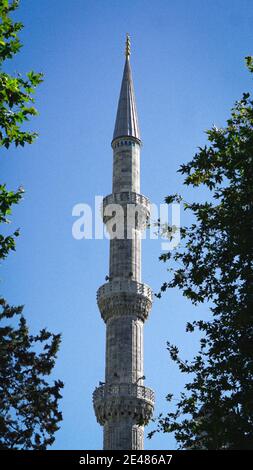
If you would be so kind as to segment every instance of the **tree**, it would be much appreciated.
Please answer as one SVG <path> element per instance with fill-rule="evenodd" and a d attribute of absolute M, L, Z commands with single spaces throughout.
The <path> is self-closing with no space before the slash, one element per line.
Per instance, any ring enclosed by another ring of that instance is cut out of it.
<path fill-rule="evenodd" d="M 174 433 L 180 449 L 253 449 L 253 443 L 253 251 L 253 101 L 249 93 L 244 93 L 242 99 L 235 103 L 225 128 L 213 128 L 206 133 L 210 144 L 200 149 L 190 162 L 181 166 L 179 172 L 185 176 L 184 184 L 196 187 L 203 185 L 210 190 L 210 200 L 203 203 L 184 203 L 184 209 L 190 211 L 194 217 L 194 223 L 190 226 L 181 228 L 182 243 L 180 247 L 173 252 L 162 254 L 160 260 L 170 263 L 170 277 L 163 285 L 158 296 L 169 288 L 178 287 L 187 298 L 195 305 L 206 301 L 210 303 L 211 318 L 187 323 L 186 331 L 192 332 L 197 328 L 202 334 L 198 354 L 190 361 L 183 361 L 180 356 L 178 347 L 168 343 L 168 349 L 171 359 L 177 363 L 182 373 L 191 374 L 174 411 L 159 417 L 157 431 Z M 167 204 L 182 199 L 178 194 L 166 197 Z M 253 73 L 253 58 L 247 56 L 246 61 L 249 71 Z M 171 402 L 172 394 L 166 398 Z"/>
<path fill-rule="evenodd" d="M 30 335 L 23 313 L 23 306 L 12 307 L 0 296 L 0 445 L 0 449 L 44 449 L 54 441 L 54 435 L 62 418 L 61 414 L 58 410 L 59 399 L 61 398 L 60 391 L 63 386 L 61 381 L 51 381 L 52 385 L 45 379 L 53 369 L 60 342 L 60 335 L 53 334 L 44 329 L 36 336 Z M 17 33 L 22 29 L 23 25 L 12 20 L 11 13 L 19 6 L 19 1 L 0 0 L 0 146 L 8 149 L 13 143 L 17 147 L 32 143 L 37 135 L 34 131 L 23 131 L 23 124 L 38 113 L 33 104 L 33 94 L 37 86 L 42 80 L 42 74 L 31 71 L 23 79 L 21 75 L 13 76 L 3 71 L 3 65 L 7 59 L 11 59 L 22 47 Z M 22 197 L 24 191 L 21 187 L 16 190 L 8 190 L 6 184 L 0 184 L 0 223 L 8 225 L 13 205 L 18 204 Z M 17 228 L 12 234 L 6 235 L 0 234 L 0 261 L 4 260 L 11 250 L 15 250 L 16 238 L 20 233 Z M 11 318 L 12 324 L 8 324 Z"/>
<path fill-rule="evenodd" d="M 64 384 L 60 380 L 54 381 L 51 386 L 44 377 L 50 374 L 54 366 L 60 342 L 60 335 L 55 335 L 44 329 L 36 336 L 30 335 L 25 318 L 22 314 L 23 307 L 12 307 L 2 300 L 0 318 L 1 322 L 6 324 L 0 327 L 0 449 L 8 449 L 41 450 L 45 449 L 54 442 L 54 434 L 59 428 L 58 424 L 62 419 L 62 415 L 58 408 L 58 403 L 61 396 L 60 391 Z M 14 317 L 18 320 L 18 325 L 12 326 L 5 322 Z"/>

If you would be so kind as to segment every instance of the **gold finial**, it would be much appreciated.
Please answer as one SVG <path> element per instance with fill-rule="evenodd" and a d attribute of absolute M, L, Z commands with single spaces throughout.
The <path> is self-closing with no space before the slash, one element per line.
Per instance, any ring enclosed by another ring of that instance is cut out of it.
<path fill-rule="evenodd" d="M 125 52 L 126 58 L 129 58 L 130 54 L 130 45 L 131 45 L 130 41 L 130 37 L 128 33 L 127 32 L 126 39 L 126 45 Z"/>

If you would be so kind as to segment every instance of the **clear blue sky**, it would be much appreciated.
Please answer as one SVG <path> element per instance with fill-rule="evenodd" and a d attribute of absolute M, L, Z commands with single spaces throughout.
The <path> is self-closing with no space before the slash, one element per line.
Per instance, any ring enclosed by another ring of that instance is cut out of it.
<path fill-rule="evenodd" d="M 107 195 L 111 192 L 112 166 L 111 141 L 123 68 L 125 32 L 130 32 L 132 44 L 131 59 L 143 145 L 142 154 L 142 192 L 159 205 L 167 194 L 180 192 L 188 199 L 205 197 L 205 193 L 186 190 L 177 171 L 180 164 L 191 159 L 198 147 L 206 142 L 204 131 L 214 124 L 223 126 L 234 101 L 251 88 L 250 78 L 243 64 L 243 57 L 252 53 L 253 0 L 106 0 L 22 0 L 17 17 L 26 24 L 21 36 L 24 46 L 22 51 L 9 66 L 11 70 L 25 72 L 31 69 L 44 72 L 45 80 L 38 91 L 36 104 L 40 112 L 32 126 L 41 134 L 35 145 L 20 150 L 12 149 L 0 158 L 2 179 L 15 189 L 22 183 L 26 190 L 24 201 L 14 211 L 12 228 L 21 227 L 22 233 L 17 244 L 17 252 L 9 256 L 2 269 L 1 288 L 9 303 L 25 305 L 25 313 L 33 332 L 45 326 L 56 332 L 62 332 L 63 338 L 55 373 L 65 384 L 62 406 L 64 420 L 56 437 L 54 449 L 100 449 L 102 445 L 102 428 L 95 422 L 91 399 L 94 388 L 104 376 L 105 328 L 96 305 L 96 292 L 108 271 L 108 240 L 75 241 L 71 235 L 73 205 L 82 201 L 93 205 L 95 194 Z M 183 356 L 191 357 L 197 346 L 196 337 L 185 333 L 185 322 L 208 313 L 207 305 L 196 309 L 176 291 L 171 291 L 160 300 L 155 301 L 151 315 L 145 327 L 145 366 L 146 384 L 156 391 L 156 414 L 167 409 L 165 397 L 170 391 L 177 396 L 183 388 L 184 379 L 169 359 L 166 347 L 167 339 L 179 345 Z M 166 277 L 166 266 L 159 262 L 160 240 L 143 242 L 143 278 L 156 292 Z M 175 449 L 173 436 L 159 435 L 146 443 L 146 449 Z"/>

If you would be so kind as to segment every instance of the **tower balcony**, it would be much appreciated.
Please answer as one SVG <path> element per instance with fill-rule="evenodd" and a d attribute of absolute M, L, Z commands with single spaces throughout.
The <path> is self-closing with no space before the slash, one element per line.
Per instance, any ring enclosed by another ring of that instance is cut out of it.
<path fill-rule="evenodd" d="M 139 228 L 145 229 L 149 220 L 150 216 L 150 202 L 148 198 L 141 194 L 135 192 L 129 191 L 125 191 L 127 192 L 113 193 L 105 197 L 104 197 L 101 209 L 103 221 L 106 224 L 111 217 L 110 215 L 105 214 L 105 210 L 108 205 L 114 204 L 118 204 L 124 208 L 128 205 L 134 205 L 139 214 Z"/>
<path fill-rule="evenodd" d="M 102 317 L 105 322 L 110 318 L 114 316 L 136 315 L 139 318 L 144 322 L 147 319 L 152 306 L 153 294 L 151 288 L 146 284 L 131 280 L 123 280 L 114 280 L 104 284 L 97 290 L 97 302 Z"/>
<path fill-rule="evenodd" d="M 148 209 L 150 205 L 150 203 L 149 199 L 145 196 L 141 194 L 130 191 L 126 191 L 128 192 L 113 193 L 104 197 L 103 201 L 103 205 L 104 207 L 109 204 L 120 204 L 124 203 L 129 204 L 138 204 L 145 205 Z"/>
<path fill-rule="evenodd" d="M 141 385 L 130 383 L 123 383 L 119 384 L 105 384 L 95 389 L 93 396 L 93 404 L 97 420 L 103 426 L 107 420 L 128 417 L 132 417 L 137 425 L 146 425 L 152 416 L 154 408 L 155 395 L 152 389 Z"/>

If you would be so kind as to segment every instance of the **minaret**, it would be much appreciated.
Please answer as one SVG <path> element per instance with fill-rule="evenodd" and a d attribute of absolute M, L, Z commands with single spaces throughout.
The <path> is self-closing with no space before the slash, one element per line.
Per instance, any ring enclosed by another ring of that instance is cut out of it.
<path fill-rule="evenodd" d="M 110 239 L 110 261 L 108 281 L 98 289 L 97 300 L 101 315 L 106 325 L 106 361 L 105 382 L 94 390 L 93 401 L 97 421 L 104 427 L 104 450 L 122 450 L 143 449 L 144 441 L 144 427 L 152 416 L 154 405 L 154 391 L 144 386 L 143 353 L 143 327 L 152 306 L 152 291 L 146 284 L 141 283 L 141 233 L 145 228 L 150 212 L 150 204 L 148 199 L 140 193 L 140 156 L 141 142 L 130 63 L 130 40 L 127 34 L 126 47 L 126 56 L 115 126 L 112 143 L 113 155 L 113 172 L 112 193 L 103 199 L 103 219 L 108 228 L 111 223 L 117 206 L 123 215 L 122 223 L 123 227 L 122 237 L 115 236 L 112 228 Z"/>

